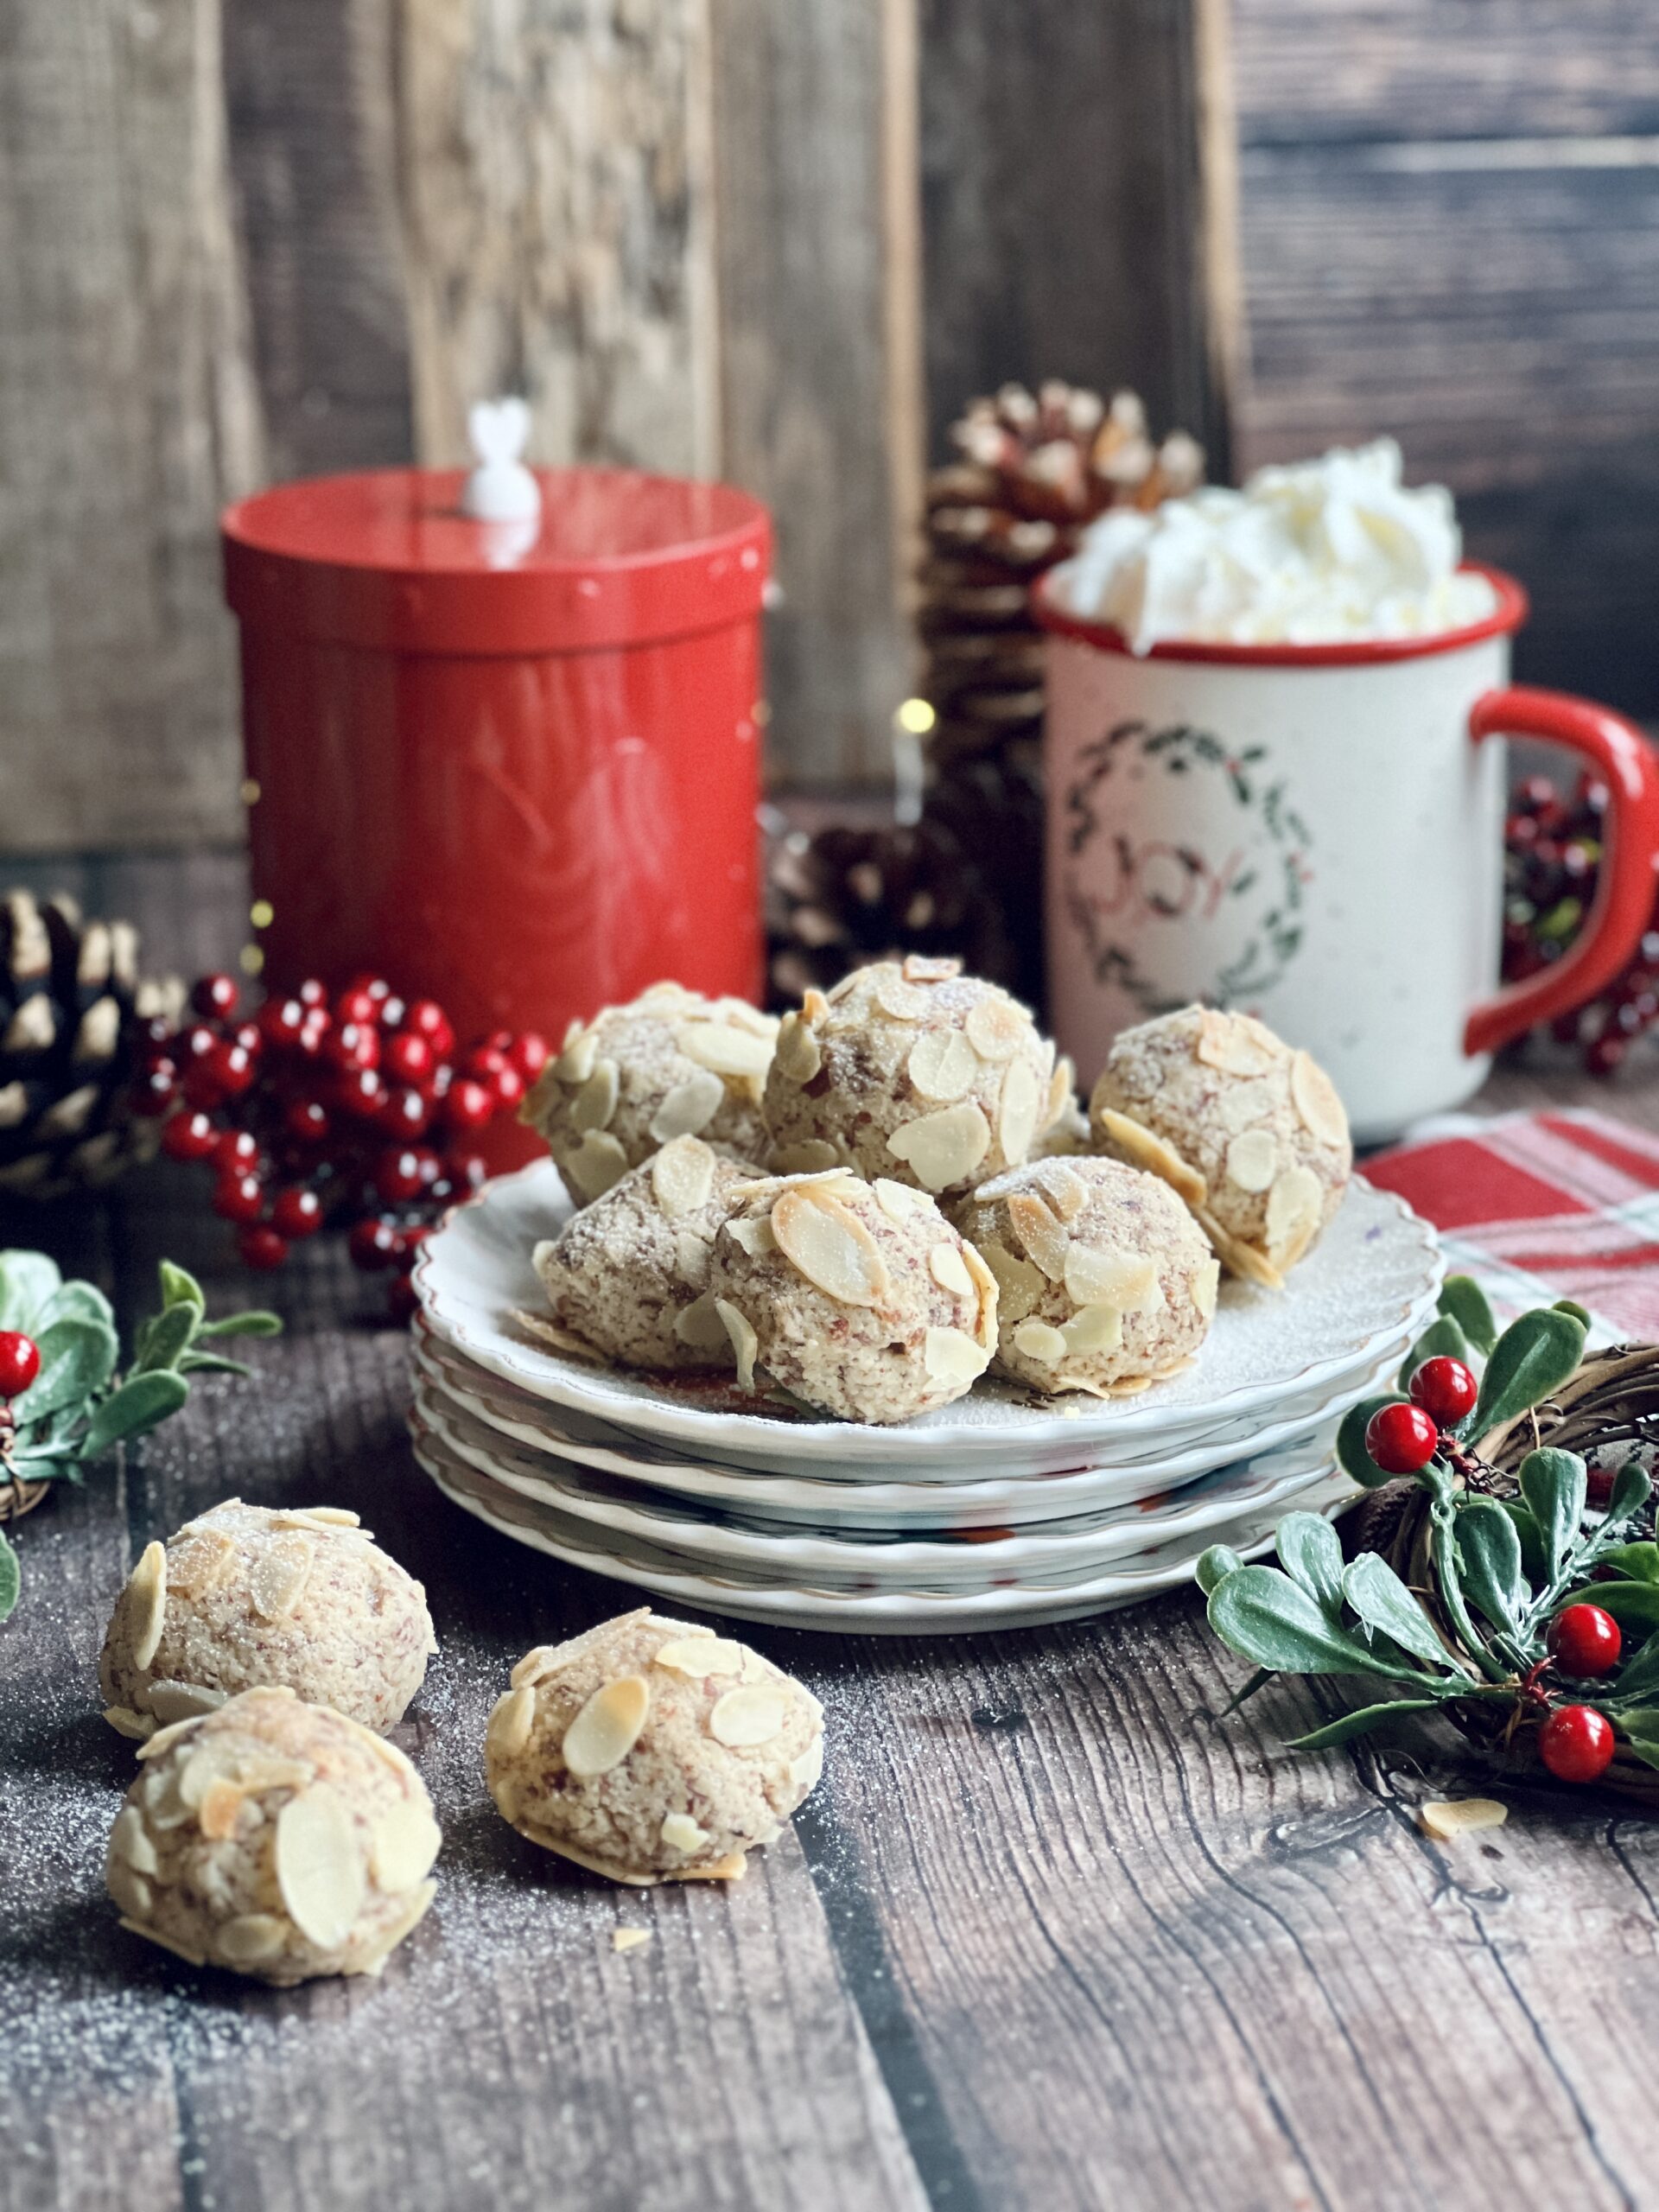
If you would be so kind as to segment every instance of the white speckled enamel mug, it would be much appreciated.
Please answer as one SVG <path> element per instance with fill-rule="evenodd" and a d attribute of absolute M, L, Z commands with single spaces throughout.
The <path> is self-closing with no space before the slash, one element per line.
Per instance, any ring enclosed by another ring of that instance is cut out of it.
<path fill-rule="evenodd" d="M 1037 605 L 1047 636 L 1046 906 L 1050 1008 L 1056 1033 L 1089 1084 L 1121 1029 L 1193 999 L 1249 1010 L 1328 1068 L 1361 1141 L 1382 1141 L 1422 1115 L 1457 1105 L 1479 1086 L 1498 1044 L 1593 995 L 1624 965 L 1652 914 L 1659 832 L 1659 772 L 1639 730 L 1611 710 L 1559 694 L 1508 685 L 1510 639 L 1527 614 L 1525 592 L 1510 578 L 1489 569 L 1497 609 L 1478 625 L 1437 636 L 1313 646 L 1164 643 L 1137 657 L 1113 629 L 1072 616 L 1046 579 Z M 1607 850 L 1588 925 L 1570 954 L 1535 976 L 1499 992 L 1505 735 L 1541 737 L 1580 754 L 1611 790 Z"/>

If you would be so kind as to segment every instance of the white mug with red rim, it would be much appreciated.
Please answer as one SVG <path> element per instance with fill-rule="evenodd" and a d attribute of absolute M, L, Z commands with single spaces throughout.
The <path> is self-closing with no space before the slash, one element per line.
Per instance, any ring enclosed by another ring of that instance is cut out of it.
<path fill-rule="evenodd" d="M 1055 1032 L 1088 1085 L 1121 1029 L 1194 1000 L 1248 1010 L 1325 1065 L 1344 1098 L 1361 1142 L 1389 1138 L 1418 1116 L 1457 1105 L 1479 1087 L 1497 1045 L 1592 996 L 1626 964 L 1652 914 L 1659 847 L 1659 772 L 1640 730 L 1610 709 L 1560 694 L 1509 684 L 1510 639 L 1527 614 L 1526 594 L 1510 577 L 1484 569 L 1497 598 L 1491 617 L 1443 635 L 1312 645 L 1166 642 L 1137 657 L 1112 628 L 1072 615 L 1046 577 L 1036 599 L 1046 639 L 1046 912 L 1050 1003 Z M 1499 990 L 1506 734 L 1546 739 L 1577 753 L 1608 786 L 1607 843 L 1592 914 L 1571 952 L 1529 981 Z"/>

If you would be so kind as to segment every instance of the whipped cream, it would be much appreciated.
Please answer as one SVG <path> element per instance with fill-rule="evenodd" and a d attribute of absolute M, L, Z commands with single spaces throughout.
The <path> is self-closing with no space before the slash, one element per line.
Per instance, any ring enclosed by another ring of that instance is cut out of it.
<path fill-rule="evenodd" d="M 1333 449 L 1318 460 L 1255 471 L 1241 490 L 1206 487 L 1145 512 L 1128 507 L 1109 511 L 1084 532 L 1074 558 L 1056 571 L 1052 590 L 1058 603 L 1080 617 L 1113 626 L 1139 653 L 1164 640 L 1313 644 L 1440 634 L 1482 620 L 1496 610 L 1497 594 L 1485 577 L 1459 572 L 1462 543 L 1451 493 L 1443 486 L 1404 487 L 1401 448 L 1390 439 L 1355 449 Z"/>

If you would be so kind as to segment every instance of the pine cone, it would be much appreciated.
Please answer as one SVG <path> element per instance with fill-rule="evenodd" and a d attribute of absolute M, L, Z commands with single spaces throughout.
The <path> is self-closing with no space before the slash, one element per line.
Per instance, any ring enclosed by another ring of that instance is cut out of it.
<path fill-rule="evenodd" d="M 46 1198 L 110 1179 L 132 1160 L 153 1154 L 158 1124 L 132 1117 L 127 1109 L 137 1024 L 152 1014 L 176 1017 L 183 1003 L 181 985 L 139 982 L 137 933 L 128 922 L 84 922 L 75 901 L 62 893 L 41 902 L 25 890 L 0 895 L 0 1194 Z"/>
<path fill-rule="evenodd" d="M 999 904 L 950 830 L 937 821 L 868 830 L 837 825 L 811 836 L 798 830 L 781 836 L 772 850 L 768 868 L 768 981 L 770 1001 L 778 1008 L 798 1004 L 807 987 L 827 988 L 851 969 L 907 952 L 957 955 L 973 972 L 1001 982 L 1012 981 L 1016 962 L 1001 923 Z"/>

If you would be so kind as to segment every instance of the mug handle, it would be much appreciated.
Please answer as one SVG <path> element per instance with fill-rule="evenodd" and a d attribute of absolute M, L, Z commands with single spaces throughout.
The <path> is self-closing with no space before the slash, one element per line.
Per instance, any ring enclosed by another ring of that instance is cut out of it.
<path fill-rule="evenodd" d="M 1572 949 L 1557 962 L 1475 1007 L 1467 1019 L 1463 1049 L 1469 1057 L 1488 1053 L 1535 1026 L 1590 1001 L 1623 970 L 1653 918 L 1659 865 L 1659 764 L 1640 729 L 1611 709 L 1566 694 L 1517 685 L 1484 694 L 1471 710 L 1469 730 L 1473 743 L 1497 734 L 1533 737 L 1561 745 L 1592 766 L 1609 789 L 1603 857 L 1592 908 Z"/>

